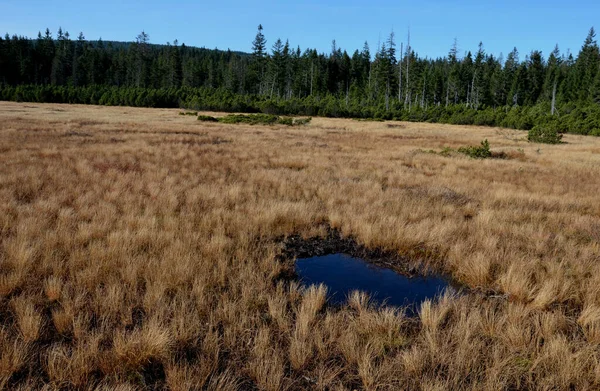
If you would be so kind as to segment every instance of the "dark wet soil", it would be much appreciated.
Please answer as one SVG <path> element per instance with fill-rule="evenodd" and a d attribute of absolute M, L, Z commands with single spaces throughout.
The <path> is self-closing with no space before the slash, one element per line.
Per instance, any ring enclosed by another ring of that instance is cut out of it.
<path fill-rule="evenodd" d="M 290 236 L 283 241 L 283 250 L 281 256 L 282 260 L 290 260 L 296 258 L 308 258 L 333 254 L 343 253 L 352 257 L 362 259 L 374 265 L 390 269 L 407 276 L 414 276 L 422 274 L 429 274 L 432 272 L 417 266 L 417 263 L 406 257 L 403 257 L 394 252 L 377 249 L 370 249 L 358 243 L 351 237 L 343 237 L 340 232 L 334 229 L 329 229 L 327 235 L 323 237 L 314 237 L 305 239 L 298 235 Z"/>

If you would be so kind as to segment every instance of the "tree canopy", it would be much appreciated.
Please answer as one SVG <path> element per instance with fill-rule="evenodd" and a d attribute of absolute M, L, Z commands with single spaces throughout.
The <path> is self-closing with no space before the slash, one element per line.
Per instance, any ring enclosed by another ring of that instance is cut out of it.
<path fill-rule="evenodd" d="M 396 33 L 392 31 L 372 55 L 368 43 L 351 54 L 333 42 L 331 53 L 319 53 L 314 49 L 293 48 L 287 40 L 276 38 L 269 49 L 262 24 L 253 39 L 249 41 L 250 54 L 190 47 L 175 42 L 164 45 L 151 45 L 149 33 L 143 31 L 131 43 L 88 41 L 81 32 L 74 41 L 68 32 L 59 27 L 55 38 L 48 28 L 35 39 L 8 34 L 0 40 L 0 85 L 3 99 L 23 99 L 28 95 L 21 91 L 37 91 L 35 99 L 44 100 L 51 88 L 82 89 L 93 86 L 98 91 L 141 91 L 180 90 L 175 100 L 178 106 L 192 100 L 202 105 L 201 96 L 233 96 L 239 101 L 264 103 L 249 104 L 254 111 L 283 107 L 293 112 L 293 107 L 312 107 L 315 114 L 421 120 L 474 123 L 474 118 L 486 114 L 485 124 L 507 126 L 505 119 L 509 112 L 519 112 L 517 122 L 509 125 L 526 129 L 542 115 L 550 115 L 544 121 L 553 123 L 566 115 L 585 117 L 597 112 L 600 104 L 600 55 L 595 30 L 591 28 L 577 55 L 561 52 L 558 46 L 546 57 L 540 50 L 534 50 L 522 58 L 516 47 L 505 58 L 487 53 L 482 42 L 474 52 L 459 53 L 456 40 L 451 46 L 447 55 L 439 58 L 420 57 L 410 43 L 410 37 L 399 45 Z M 578 124 L 580 133 L 594 133 L 598 126 L 594 123 Z M 564 131 L 574 131 L 576 126 L 561 125 Z M 537 118 L 527 120 L 524 113 L 528 113 Z M 123 104 L 128 99 L 121 99 L 111 104 Z M 91 102 L 89 98 L 81 98 L 81 102 Z M 457 121 L 456 112 L 462 113 Z"/>

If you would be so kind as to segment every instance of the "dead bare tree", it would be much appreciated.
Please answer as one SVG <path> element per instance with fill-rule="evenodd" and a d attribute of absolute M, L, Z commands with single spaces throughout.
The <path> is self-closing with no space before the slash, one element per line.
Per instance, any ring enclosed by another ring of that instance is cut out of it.
<path fill-rule="evenodd" d="M 410 110 L 411 101 L 410 98 L 410 90 L 409 69 L 410 59 L 411 55 L 410 38 L 410 29 L 409 27 L 408 32 L 407 48 L 406 65 L 406 89 L 405 108 L 408 104 L 409 108 L 409 112 Z"/>
<path fill-rule="evenodd" d="M 398 102 L 401 102 L 402 98 L 402 77 L 403 57 L 403 41 L 401 44 L 400 57 L 400 61 L 398 65 L 399 73 L 398 82 L 399 80 L 398 89 Z"/>
<path fill-rule="evenodd" d="M 551 115 L 554 115 L 555 111 L 556 96 L 557 86 L 557 80 L 555 79 L 552 96 L 551 111 Z"/>

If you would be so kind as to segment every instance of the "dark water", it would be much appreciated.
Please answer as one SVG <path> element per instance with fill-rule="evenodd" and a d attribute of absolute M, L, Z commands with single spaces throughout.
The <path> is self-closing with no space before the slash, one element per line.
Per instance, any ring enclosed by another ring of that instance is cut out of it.
<path fill-rule="evenodd" d="M 418 277 L 407 277 L 392 270 L 376 266 L 360 259 L 343 254 L 334 254 L 330 255 L 308 258 L 298 259 L 296 263 L 296 272 L 303 283 L 307 285 L 324 283 L 328 288 L 329 302 L 336 304 L 345 304 L 348 294 L 354 290 L 366 291 L 375 302 L 396 306 L 407 306 L 413 311 L 419 308 L 420 303 L 427 299 L 432 299 L 443 293 L 446 288 L 450 286 L 449 281 L 443 278 L 434 276 Z"/>

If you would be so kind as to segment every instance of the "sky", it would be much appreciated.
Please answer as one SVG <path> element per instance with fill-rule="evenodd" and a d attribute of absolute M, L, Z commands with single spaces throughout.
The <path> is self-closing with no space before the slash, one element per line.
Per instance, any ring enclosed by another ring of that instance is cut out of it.
<path fill-rule="evenodd" d="M 330 53 L 333 40 L 350 54 L 368 42 L 373 54 L 379 43 L 385 41 L 393 29 L 399 48 L 402 41 L 406 47 L 407 33 L 410 28 L 412 48 L 422 57 L 446 56 L 456 37 L 460 54 L 470 50 L 475 52 L 481 40 L 487 53 L 507 55 L 516 46 L 523 59 L 532 49 L 541 50 L 546 58 L 557 43 L 562 52 L 569 50 L 577 54 L 590 28 L 600 29 L 600 0 L 577 0 L 572 3 L 554 0 L 488 0 L 424 0 L 420 1 L 392 0 L 314 0 L 290 2 L 270 0 L 259 1 L 221 0 L 217 1 L 195 0 L 181 0 L 174 2 L 151 0 L 105 0 L 97 2 L 82 0 L 0 0 L 0 32 L 35 37 L 47 27 L 55 34 L 59 27 L 69 32 L 74 40 L 81 31 L 90 40 L 132 41 L 143 30 L 149 34 L 151 43 L 162 44 L 176 40 L 189 46 L 225 49 L 249 52 L 258 24 L 262 24 L 269 49 L 277 38 L 288 39 L 292 47 L 315 48 L 320 52 Z"/>

